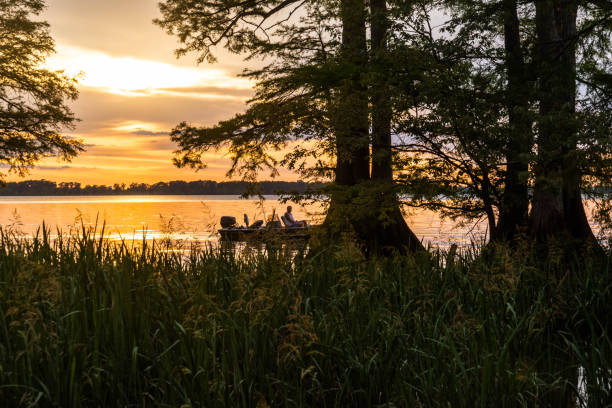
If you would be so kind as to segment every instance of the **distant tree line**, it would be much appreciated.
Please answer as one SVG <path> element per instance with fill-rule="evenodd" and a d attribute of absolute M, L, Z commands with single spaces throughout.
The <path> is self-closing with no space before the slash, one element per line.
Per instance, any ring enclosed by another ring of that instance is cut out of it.
<path fill-rule="evenodd" d="M 252 191 L 253 186 L 247 182 L 240 181 L 218 182 L 209 180 L 160 182 L 152 184 L 140 183 L 105 185 L 85 185 L 75 182 L 62 182 L 58 183 L 46 180 L 29 180 L 16 182 L 7 182 L 0 190 L 0 196 L 9 196 L 82 195 L 138 195 L 142 194 L 163 195 L 241 195 L 248 191 Z M 266 195 L 271 195 L 286 192 L 305 193 L 311 185 L 302 181 L 293 182 L 283 181 L 265 181 L 258 183 L 256 188 L 259 193 Z"/>

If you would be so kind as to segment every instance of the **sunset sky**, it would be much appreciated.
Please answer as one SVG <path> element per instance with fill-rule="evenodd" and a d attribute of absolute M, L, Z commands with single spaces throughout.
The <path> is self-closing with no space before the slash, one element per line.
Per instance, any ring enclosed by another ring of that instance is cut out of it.
<path fill-rule="evenodd" d="M 50 68 L 63 70 L 73 75 L 82 72 L 79 100 L 72 107 L 81 120 L 72 134 L 84 140 L 88 150 L 68 164 L 54 159 L 44 160 L 27 178 L 36 179 L 43 178 L 54 181 L 75 181 L 83 183 L 112 184 L 118 182 L 146 182 L 205 179 L 223 180 L 229 162 L 220 154 L 209 158 L 210 168 L 196 173 L 189 169 L 176 169 L 171 163 L 172 152 L 175 148 L 168 136 L 168 131 L 182 120 L 196 124 L 209 125 L 245 109 L 245 102 L 252 93 L 251 84 L 246 80 L 237 76 L 245 66 L 239 56 L 218 53 L 219 62 L 213 65 L 205 63 L 196 66 L 194 54 L 177 60 L 173 53 L 177 41 L 151 22 L 159 14 L 156 0 L 49 0 L 47 10 L 41 17 L 50 23 L 52 35 L 56 41 L 56 54 L 47 61 Z M 290 174 L 283 174 L 283 179 L 294 179 Z"/>

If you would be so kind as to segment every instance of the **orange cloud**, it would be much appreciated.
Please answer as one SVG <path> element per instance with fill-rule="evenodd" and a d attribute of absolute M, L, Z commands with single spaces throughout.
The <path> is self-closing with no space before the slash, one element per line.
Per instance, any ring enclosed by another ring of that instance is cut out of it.
<path fill-rule="evenodd" d="M 59 45 L 57 49 L 57 53 L 47 60 L 47 66 L 52 69 L 65 71 L 72 76 L 82 75 L 81 86 L 95 88 L 101 91 L 130 96 L 147 96 L 153 94 L 174 94 L 181 95 L 181 91 L 190 90 L 185 94 L 206 98 L 235 97 L 235 93 L 229 92 L 223 95 L 223 89 L 249 91 L 253 84 L 249 80 L 235 76 L 222 69 L 209 66 L 191 67 L 184 67 L 161 62 L 130 57 L 117 57 L 104 53 L 72 46 Z M 246 97 L 241 95 L 242 100 Z"/>
<path fill-rule="evenodd" d="M 177 148 L 170 140 L 169 133 L 176 124 L 183 121 L 201 125 L 212 125 L 245 110 L 245 103 L 253 93 L 251 82 L 237 75 L 245 65 L 240 57 L 220 52 L 220 64 L 194 66 L 193 59 L 185 58 L 176 61 L 172 51 L 177 45 L 174 39 L 150 22 L 159 14 L 155 3 L 149 0 L 110 0 L 102 2 L 84 2 L 80 0 L 53 0 L 43 16 L 50 23 L 52 34 L 57 42 L 57 53 L 47 60 L 48 68 L 66 71 L 70 75 L 82 74 L 79 99 L 71 106 L 81 120 L 70 135 L 83 140 L 87 150 L 68 164 L 52 158 L 43 161 L 30 173 L 29 178 L 43 178 L 55 181 L 73 181 L 89 184 L 104 184 L 208 179 L 223 180 L 231 164 L 222 151 L 208 156 L 209 168 L 199 172 L 188 169 L 177 169 L 171 164 L 172 153 Z M 295 175 L 283 171 L 281 179 L 296 179 Z M 19 179 L 13 175 L 8 180 Z"/>

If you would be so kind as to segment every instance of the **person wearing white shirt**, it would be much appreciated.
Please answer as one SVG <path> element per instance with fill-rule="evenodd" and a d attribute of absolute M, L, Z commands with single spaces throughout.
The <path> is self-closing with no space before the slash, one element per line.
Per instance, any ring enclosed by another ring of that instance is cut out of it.
<path fill-rule="evenodd" d="M 292 213 L 292 206 L 288 206 L 287 209 L 286 213 L 284 215 L 285 218 L 290 227 L 306 227 L 307 225 L 306 221 L 296 221 Z"/>

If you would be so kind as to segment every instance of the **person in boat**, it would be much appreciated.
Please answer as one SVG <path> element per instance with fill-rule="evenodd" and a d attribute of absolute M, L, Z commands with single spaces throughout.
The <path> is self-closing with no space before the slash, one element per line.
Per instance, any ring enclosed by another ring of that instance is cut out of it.
<path fill-rule="evenodd" d="M 307 225 L 306 221 L 296 221 L 292 213 L 292 206 L 288 206 L 285 215 L 284 213 L 284 217 L 285 225 L 288 227 L 306 227 Z"/>

